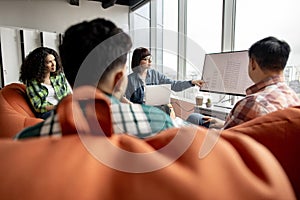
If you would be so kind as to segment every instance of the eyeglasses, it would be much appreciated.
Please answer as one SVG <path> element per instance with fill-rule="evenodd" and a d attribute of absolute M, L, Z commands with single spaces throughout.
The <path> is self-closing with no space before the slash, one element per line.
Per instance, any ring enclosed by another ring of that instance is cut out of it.
<path fill-rule="evenodd" d="M 143 58 L 142 59 L 142 60 L 152 62 L 152 56 L 150 55 L 148 56 L 147 56 Z"/>

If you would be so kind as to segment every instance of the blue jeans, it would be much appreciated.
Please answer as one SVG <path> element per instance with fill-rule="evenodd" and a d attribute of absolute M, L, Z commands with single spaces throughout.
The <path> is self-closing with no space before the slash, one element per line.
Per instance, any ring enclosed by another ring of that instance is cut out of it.
<path fill-rule="evenodd" d="M 51 114 L 53 111 L 52 109 L 51 111 L 50 111 L 43 113 L 39 113 L 35 114 L 37 115 L 37 118 L 47 119 Z"/>
<path fill-rule="evenodd" d="M 210 123 L 209 122 L 205 122 L 204 118 L 203 120 L 204 115 L 197 113 L 193 113 L 191 114 L 190 114 L 186 120 L 187 121 L 193 124 L 203 126 L 207 128 L 209 128 Z"/>

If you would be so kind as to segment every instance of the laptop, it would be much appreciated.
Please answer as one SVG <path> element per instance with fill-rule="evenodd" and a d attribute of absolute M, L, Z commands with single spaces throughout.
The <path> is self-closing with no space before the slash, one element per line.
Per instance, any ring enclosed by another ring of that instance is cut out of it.
<path fill-rule="evenodd" d="M 163 84 L 159 85 L 146 85 L 145 88 L 145 104 L 148 105 L 155 106 L 162 105 L 170 103 L 171 89 L 171 84 Z"/>

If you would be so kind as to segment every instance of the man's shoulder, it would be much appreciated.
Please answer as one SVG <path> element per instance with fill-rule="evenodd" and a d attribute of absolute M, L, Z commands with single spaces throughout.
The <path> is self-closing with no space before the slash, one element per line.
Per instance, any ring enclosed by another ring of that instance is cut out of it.
<path fill-rule="evenodd" d="M 126 112 L 130 112 L 135 114 L 136 115 L 141 114 L 141 113 L 146 115 L 147 116 L 152 119 L 159 119 L 154 117 L 156 117 L 160 116 L 160 118 L 170 118 L 170 116 L 166 113 L 160 109 L 156 107 L 148 105 L 142 104 L 134 104 L 120 103 L 118 104 L 112 104 L 111 106 L 113 113 L 122 112 L 123 112 L 123 115 Z"/>
<path fill-rule="evenodd" d="M 254 107 L 259 106 L 261 102 L 260 103 L 257 99 L 257 96 L 251 94 L 246 96 L 237 102 L 232 109 L 230 113 L 231 115 L 236 116 L 240 115 L 240 113 L 243 113 L 245 116 L 250 110 L 254 110 Z"/>
<path fill-rule="evenodd" d="M 111 107 L 115 108 L 119 108 L 121 110 L 126 110 L 131 111 L 129 110 L 133 111 L 138 110 L 145 112 L 143 111 L 147 111 L 147 112 L 151 110 L 157 112 L 162 112 L 161 110 L 155 107 L 149 105 L 133 103 L 133 104 L 124 103 L 119 102 L 119 103 L 115 104 L 117 103 L 111 104 Z"/>
<path fill-rule="evenodd" d="M 167 115 L 165 112 L 158 108 L 154 106 L 147 105 L 143 104 L 141 104 L 141 108 L 142 106 L 143 110 L 153 112 L 161 113 L 165 115 Z"/>
<path fill-rule="evenodd" d="M 142 104 L 131 104 L 122 103 L 118 104 L 112 104 L 111 106 L 113 127 L 115 134 L 126 133 L 130 135 L 133 135 L 139 138 L 145 138 L 156 135 L 160 132 L 169 128 L 175 127 L 170 117 L 166 113 L 159 109 L 155 107 Z"/>
<path fill-rule="evenodd" d="M 238 106 L 242 106 L 250 104 L 255 104 L 256 100 L 257 102 L 258 95 L 256 94 L 250 94 L 252 95 L 248 95 L 244 97 L 237 102 L 234 107 Z"/>

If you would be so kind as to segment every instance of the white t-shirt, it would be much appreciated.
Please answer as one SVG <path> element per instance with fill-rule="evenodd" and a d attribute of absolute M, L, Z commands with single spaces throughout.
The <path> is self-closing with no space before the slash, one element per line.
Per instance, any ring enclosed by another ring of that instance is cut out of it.
<path fill-rule="evenodd" d="M 46 87 L 48 91 L 48 96 L 46 98 L 47 101 L 54 105 L 57 105 L 58 104 L 58 100 L 53 87 L 51 86 L 53 85 L 50 85 L 42 83 L 42 85 Z"/>

